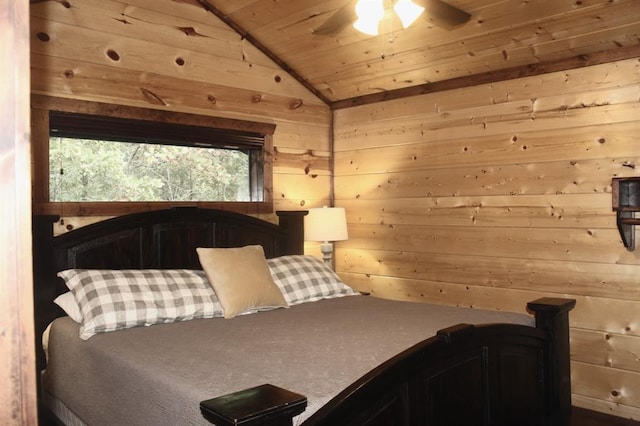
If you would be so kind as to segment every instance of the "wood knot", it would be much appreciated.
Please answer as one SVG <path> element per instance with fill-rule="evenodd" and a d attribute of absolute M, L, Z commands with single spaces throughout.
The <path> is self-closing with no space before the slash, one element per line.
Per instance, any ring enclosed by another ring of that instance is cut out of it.
<path fill-rule="evenodd" d="M 217 100 L 215 96 L 211 95 L 207 95 L 207 99 L 210 103 L 215 104 L 217 103 Z"/>
<path fill-rule="evenodd" d="M 106 53 L 108 57 L 114 61 L 119 61 L 120 59 L 120 55 L 115 50 L 111 49 L 108 49 Z"/>
<path fill-rule="evenodd" d="M 282 80 L 281 76 L 277 75 L 274 77 L 274 81 L 277 83 L 280 83 Z"/>
<path fill-rule="evenodd" d="M 298 109 L 303 106 L 303 101 L 300 99 L 299 99 L 292 101 L 289 105 L 289 109 L 293 110 Z"/>
<path fill-rule="evenodd" d="M 183 58 L 179 57 L 175 59 L 175 63 L 179 66 L 184 66 L 185 64 L 185 60 Z"/>
<path fill-rule="evenodd" d="M 126 18 L 126 14 L 124 13 L 121 14 L 122 18 L 118 19 L 119 18 L 113 18 L 113 19 L 126 25 L 131 25 L 131 21 L 130 23 Z"/>
<path fill-rule="evenodd" d="M 148 100 L 150 103 L 158 105 L 166 106 L 168 105 L 161 97 L 149 90 L 144 88 L 139 88 L 140 91 L 147 101 Z"/>
<path fill-rule="evenodd" d="M 252 96 L 252 102 L 254 103 L 258 103 L 262 101 L 263 97 L 262 95 L 257 94 Z"/>
<path fill-rule="evenodd" d="M 37 39 L 43 42 L 47 42 L 50 41 L 50 36 L 46 33 L 42 32 L 38 32 L 36 35 Z"/>
<path fill-rule="evenodd" d="M 67 78 L 73 78 L 74 76 L 74 71 L 72 70 L 65 70 L 64 72 L 64 76 Z"/>
<path fill-rule="evenodd" d="M 178 30 L 182 32 L 187 36 L 195 37 L 198 36 L 203 36 L 197 32 L 194 27 L 177 27 Z"/>

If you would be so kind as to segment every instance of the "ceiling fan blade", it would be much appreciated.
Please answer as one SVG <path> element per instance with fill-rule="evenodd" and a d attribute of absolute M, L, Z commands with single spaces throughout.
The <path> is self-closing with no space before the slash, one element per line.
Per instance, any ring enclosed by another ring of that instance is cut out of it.
<path fill-rule="evenodd" d="M 313 30 L 313 33 L 319 35 L 334 35 L 338 33 L 354 22 L 357 18 L 355 11 L 355 0 L 352 0 L 339 9 L 321 25 Z"/>
<path fill-rule="evenodd" d="M 440 27 L 450 30 L 460 26 L 470 21 L 471 15 L 466 12 L 440 0 L 423 0 L 422 3 L 425 8 L 425 14 L 432 23 Z"/>

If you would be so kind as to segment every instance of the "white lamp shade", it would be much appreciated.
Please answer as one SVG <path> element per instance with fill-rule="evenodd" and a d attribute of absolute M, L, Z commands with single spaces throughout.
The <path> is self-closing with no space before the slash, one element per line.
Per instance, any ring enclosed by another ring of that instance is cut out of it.
<path fill-rule="evenodd" d="M 358 18 L 353 25 L 357 30 L 366 34 L 374 36 L 378 34 L 378 26 L 380 21 L 384 15 L 384 11 L 383 0 L 359 0 L 356 4 L 355 11 Z"/>
<path fill-rule="evenodd" d="M 348 236 L 345 209 L 338 207 L 324 207 L 322 208 L 311 208 L 304 220 L 304 228 L 305 240 L 310 241 L 338 241 L 347 240 Z"/>
<path fill-rule="evenodd" d="M 363 18 L 359 18 L 353 23 L 353 27 L 357 30 L 365 34 L 369 35 L 374 36 L 378 35 L 378 31 L 379 21 L 371 20 L 367 20 Z"/>
<path fill-rule="evenodd" d="M 423 12 L 425 8 L 414 3 L 410 0 L 398 0 L 393 8 L 396 13 L 401 21 L 405 29 L 409 27 Z"/>

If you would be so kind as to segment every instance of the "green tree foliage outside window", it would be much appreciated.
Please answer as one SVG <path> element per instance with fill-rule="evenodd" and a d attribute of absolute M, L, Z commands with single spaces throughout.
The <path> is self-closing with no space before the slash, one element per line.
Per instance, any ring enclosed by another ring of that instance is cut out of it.
<path fill-rule="evenodd" d="M 50 202 L 99 201 L 250 201 L 250 157 L 248 152 L 235 149 L 143 143 L 135 143 L 51 136 L 50 141 Z"/>

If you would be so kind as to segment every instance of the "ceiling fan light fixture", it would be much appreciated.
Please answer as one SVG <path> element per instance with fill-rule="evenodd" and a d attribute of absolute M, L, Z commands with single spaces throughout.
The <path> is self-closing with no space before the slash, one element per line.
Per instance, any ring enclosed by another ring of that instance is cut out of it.
<path fill-rule="evenodd" d="M 359 18 L 353 23 L 353 27 L 357 30 L 365 34 L 373 36 L 378 36 L 378 29 L 379 21 L 372 20 L 368 20 L 363 18 Z"/>
<path fill-rule="evenodd" d="M 380 20 L 384 17 L 384 11 L 383 0 L 358 0 L 355 7 L 355 11 L 358 18 L 353 24 L 354 28 L 363 33 L 374 36 L 378 34 L 378 28 Z"/>
<path fill-rule="evenodd" d="M 424 12 L 425 8 L 414 3 L 410 0 L 398 0 L 393 7 L 393 9 L 399 18 L 402 24 L 405 29 L 407 28 Z"/>

